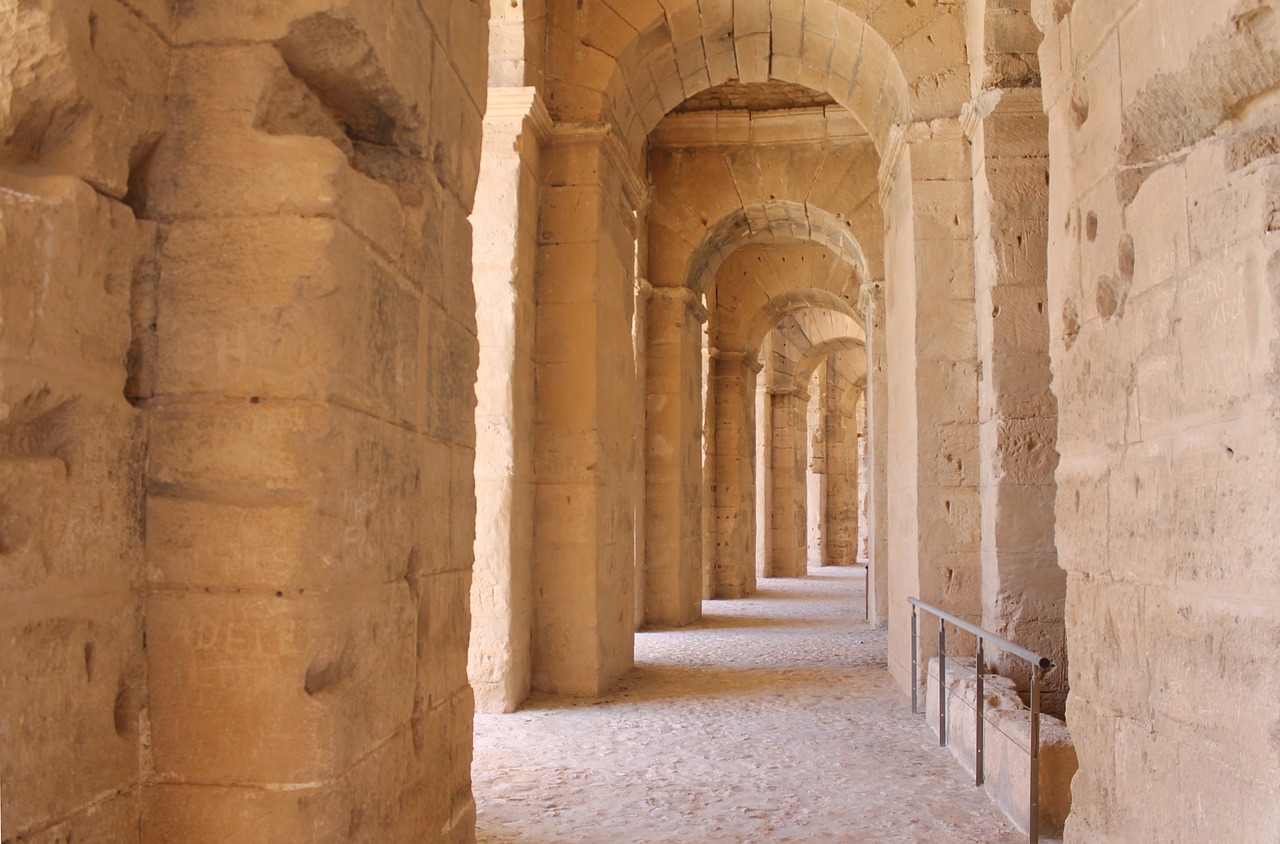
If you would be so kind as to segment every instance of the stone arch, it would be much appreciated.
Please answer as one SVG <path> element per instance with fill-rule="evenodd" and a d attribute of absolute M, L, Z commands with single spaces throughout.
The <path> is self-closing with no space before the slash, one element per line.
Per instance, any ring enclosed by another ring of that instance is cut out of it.
<path fill-rule="evenodd" d="M 867 259 L 858 240 L 834 213 L 807 203 L 779 200 L 740 208 L 710 225 L 690 258 L 686 286 L 700 295 L 708 279 L 712 278 L 728 256 L 746 244 L 767 241 L 802 241 L 818 244 L 825 247 L 850 266 L 860 279 L 868 278 Z"/>
<path fill-rule="evenodd" d="M 866 22 L 870 8 L 860 13 L 832 0 L 810 0 L 802 6 L 751 0 L 709 6 L 696 0 L 676 0 L 663 7 L 617 10 L 601 0 L 588 0 L 576 16 L 582 31 L 596 36 L 581 38 L 584 49 L 562 57 L 560 89 L 582 95 L 576 105 L 564 104 L 563 119 L 600 120 L 613 123 L 632 151 L 639 152 L 645 138 L 664 115 L 690 97 L 733 78 L 748 83 L 775 80 L 801 85 L 827 94 L 852 113 L 883 148 L 891 126 L 911 120 L 911 92 L 899 60 L 882 34 Z M 608 78 L 603 90 L 593 87 L 592 79 Z"/>

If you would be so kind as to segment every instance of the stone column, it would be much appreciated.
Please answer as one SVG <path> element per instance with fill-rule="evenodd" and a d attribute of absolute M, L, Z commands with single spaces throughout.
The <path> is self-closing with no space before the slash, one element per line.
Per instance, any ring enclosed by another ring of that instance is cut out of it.
<path fill-rule="evenodd" d="M 858 491 L 859 464 L 856 407 L 859 398 L 851 386 L 847 390 L 842 386 L 845 382 L 836 376 L 834 360 L 825 365 L 830 368 L 829 386 L 824 395 L 824 424 L 828 432 L 826 439 L 826 471 L 824 477 L 826 489 L 824 519 L 827 526 L 824 534 L 823 551 L 820 564 L 824 566 L 851 565 L 856 559 L 859 524 Z"/>
<path fill-rule="evenodd" d="M 701 355 L 702 327 L 708 317 L 697 293 L 687 288 L 656 288 L 649 303 L 648 328 L 646 435 L 647 559 L 645 567 L 645 610 L 648 624 L 659 626 L 685 626 L 701 615 L 701 546 L 702 424 Z"/>
<path fill-rule="evenodd" d="M 888 580 L 891 563 L 889 554 L 888 483 L 889 415 L 885 298 L 884 282 L 871 282 L 864 286 L 861 299 L 867 327 L 868 382 L 865 403 L 866 458 L 867 464 L 868 578 L 870 622 L 877 626 L 886 625 L 888 618 Z"/>
<path fill-rule="evenodd" d="M 483 66 L 448 59 L 485 48 L 486 10 L 467 3 L 450 11 L 448 46 L 438 36 L 443 21 L 405 15 L 392 28 L 370 3 L 350 2 L 339 12 L 308 13 L 293 4 L 260 4 L 252 16 L 229 4 L 201 4 L 182 16 L 168 92 L 174 120 L 130 191 L 163 228 L 154 291 L 155 376 L 147 467 L 147 665 L 152 772 L 145 793 L 144 841 L 467 840 L 475 824 L 469 779 L 473 697 L 466 676 L 475 523 L 475 384 L 479 351 L 471 270 L 471 210 L 477 178 L 486 86 Z M 439 56 L 430 75 L 395 56 Z"/>
<path fill-rule="evenodd" d="M 633 660 L 635 564 L 634 523 L 636 382 L 632 336 L 637 210 L 645 192 L 614 133 L 606 126 L 577 125 L 554 128 L 544 153 L 548 186 L 543 189 L 537 317 L 537 409 L 535 417 L 534 688 L 548 692 L 598 695 L 631 666 Z"/>
<path fill-rule="evenodd" d="M 810 398 L 805 409 L 806 474 L 805 479 L 806 503 L 806 567 L 822 567 L 827 543 L 830 538 L 827 508 L 829 485 L 827 446 L 829 434 L 827 410 L 825 404 L 828 386 L 825 361 L 815 373 L 810 383 Z"/>
<path fill-rule="evenodd" d="M 889 464 L 889 550 L 893 563 L 889 578 L 890 670 L 905 688 L 910 684 L 910 596 L 916 596 L 954 613 L 976 619 L 981 615 L 978 500 L 977 355 L 974 328 L 972 197 L 969 145 L 957 120 L 937 120 L 894 129 L 882 166 L 881 184 L 889 227 L 886 242 L 890 437 Z M 953 637 L 957 651 L 970 648 L 964 636 Z"/>
<path fill-rule="evenodd" d="M 769 394 L 766 383 L 759 383 L 756 388 L 755 407 L 756 438 L 754 447 L 756 472 L 755 476 L 756 492 L 754 504 L 755 508 L 755 567 L 758 577 L 773 577 L 770 522 L 769 516 L 772 506 L 772 468 L 769 456 L 769 444 L 771 440 L 771 414 L 769 410 Z M 767 350 L 770 341 L 767 337 L 764 345 Z"/>
<path fill-rule="evenodd" d="M 977 339 L 983 376 L 979 382 L 981 469 L 983 625 L 1050 658 L 1056 666 L 1046 678 L 1046 709 L 1061 713 L 1065 704 L 1067 677 L 1064 616 L 1067 575 L 1058 565 L 1054 534 L 1057 405 L 1051 389 L 1046 278 L 1048 231 L 1048 127 L 1038 88 L 986 91 L 966 109 L 966 130 L 973 141 Z M 992 664 L 1026 688 L 1030 683 L 1025 662 L 993 654 Z"/>
<path fill-rule="evenodd" d="M 476 478 L 477 510 L 476 560 L 471 591 L 471 638 L 468 673 L 480 712 L 513 711 L 527 695 L 531 682 L 533 507 L 532 442 L 534 304 L 539 206 L 540 145 L 550 128 L 550 118 L 533 88 L 503 88 L 489 90 L 480 178 L 473 220 L 475 227 L 474 266 L 480 357 L 478 385 Z"/>
<path fill-rule="evenodd" d="M 807 571 L 807 540 L 806 425 L 808 393 L 798 388 L 770 388 L 771 439 L 770 444 L 771 477 L 770 542 L 773 577 L 802 577 Z"/>
<path fill-rule="evenodd" d="M 719 599 L 743 598 L 755 589 L 755 570 L 752 544 L 755 532 L 754 471 L 754 402 L 757 376 L 761 369 L 759 362 L 740 353 L 716 352 L 712 361 L 712 387 L 715 406 L 715 425 L 711 458 L 713 466 L 713 514 L 715 543 L 713 563 L 713 597 Z"/>

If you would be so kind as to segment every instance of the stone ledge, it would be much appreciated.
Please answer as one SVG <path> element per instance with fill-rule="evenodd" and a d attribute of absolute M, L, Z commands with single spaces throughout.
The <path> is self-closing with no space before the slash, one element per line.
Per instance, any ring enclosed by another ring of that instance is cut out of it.
<path fill-rule="evenodd" d="M 984 744 L 985 792 L 1019 829 L 1027 832 L 1029 819 L 1030 738 L 1031 712 L 1022 702 L 1012 681 L 998 675 L 984 674 Z M 1040 799 L 1040 833 L 1042 839 L 1060 837 L 1071 806 L 1071 782 L 1078 766 L 1076 754 L 1067 726 L 1057 717 L 1041 714 Z M 970 774 L 974 774 L 976 731 L 976 676 L 974 659 L 948 657 L 946 670 L 948 747 L 961 766 Z M 928 661 L 925 695 L 926 722 L 936 735 L 938 724 L 938 661 L 936 657 Z"/>

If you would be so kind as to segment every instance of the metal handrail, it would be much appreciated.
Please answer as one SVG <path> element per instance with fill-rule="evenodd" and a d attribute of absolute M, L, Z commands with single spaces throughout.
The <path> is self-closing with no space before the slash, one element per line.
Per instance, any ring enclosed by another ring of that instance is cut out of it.
<path fill-rule="evenodd" d="M 977 636 L 976 659 L 976 716 L 975 775 L 976 785 L 983 786 L 985 777 L 984 762 L 984 679 L 985 645 L 987 641 L 999 649 L 1027 661 L 1031 666 L 1030 706 L 1031 710 L 1029 837 L 1031 844 L 1039 844 L 1039 829 L 1040 695 L 1044 671 L 1053 667 L 1052 661 L 965 620 L 915 598 L 907 598 L 912 607 L 912 714 L 918 714 L 919 667 L 918 662 L 918 611 L 922 610 L 939 618 L 939 742 L 941 747 L 947 747 L 946 704 L 946 623 Z"/>

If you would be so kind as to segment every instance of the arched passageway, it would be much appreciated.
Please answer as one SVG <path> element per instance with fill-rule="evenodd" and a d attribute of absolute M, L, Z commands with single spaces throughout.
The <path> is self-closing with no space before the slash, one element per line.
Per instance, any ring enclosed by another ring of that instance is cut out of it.
<path fill-rule="evenodd" d="M 804 580 L 770 580 L 751 598 L 707 603 L 705 616 L 689 629 L 641 634 L 637 643 L 637 666 L 614 691 L 592 702 L 538 694 L 516 715 L 477 717 L 475 790 L 479 807 L 478 844 L 533 844 L 537 842 L 598 842 L 604 829 L 635 842 L 853 841 L 1018 844 L 1027 840 L 987 801 L 973 799 L 972 785 L 919 720 L 910 716 L 885 669 L 886 632 L 863 621 L 862 571 L 828 567 Z"/>

